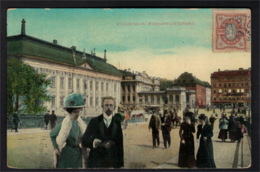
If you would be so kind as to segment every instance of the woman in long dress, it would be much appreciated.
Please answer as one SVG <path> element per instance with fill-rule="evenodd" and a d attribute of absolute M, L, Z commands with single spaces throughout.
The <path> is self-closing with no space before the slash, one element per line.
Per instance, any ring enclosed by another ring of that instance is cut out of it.
<path fill-rule="evenodd" d="M 179 133 L 181 142 L 180 143 L 179 155 L 178 166 L 181 167 L 188 167 L 190 168 L 195 167 L 195 163 L 194 146 L 194 138 L 193 133 L 195 133 L 195 127 L 193 123 L 191 121 L 191 116 L 194 114 L 191 112 L 187 112 L 185 116 L 185 118 L 180 127 Z"/>
<path fill-rule="evenodd" d="M 216 168 L 216 166 L 214 160 L 214 155 L 213 146 L 211 138 L 213 135 L 212 127 L 206 123 L 206 116 L 203 114 L 202 113 L 199 117 L 200 123 L 197 128 L 197 139 L 200 139 L 199 149 L 198 149 L 196 161 L 196 167 L 201 168 Z"/>
<path fill-rule="evenodd" d="M 79 115 L 80 112 L 85 104 L 85 100 L 82 95 L 78 94 L 71 94 L 65 99 L 64 108 L 68 113 L 69 115 L 66 116 L 62 122 L 55 126 L 55 128 L 50 132 L 50 136 L 54 149 L 54 168 L 81 168 L 85 167 L 85 156 L 86 149 L 81 147 L 81 139 L 86 129 L 86 125 Z"/>

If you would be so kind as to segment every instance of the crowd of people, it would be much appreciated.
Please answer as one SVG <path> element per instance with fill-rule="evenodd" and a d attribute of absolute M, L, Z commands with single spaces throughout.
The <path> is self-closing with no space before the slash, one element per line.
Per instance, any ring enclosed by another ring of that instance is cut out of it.
<path fill-rule="evenodd" d="M 115 113 L 115 99 L 111 97 L 104 97 L 102 101 L 103 112 L 98 116 L 91 119 L 87 126 L 80 116 L 80 113 L 85 105 L 85 100 L 82 95 L 73 93 L 66 97 L 64 104 L 64 109 L 68 114 L 61 122 L 56 125 L 57 121 L 57 117 L 54 111 L 49 111 L 44 115 L 45 129 L 51 129 L 50 137 L 54 150 L 54 168 L 124 168 L 123 129 L 126 129 L 128 121 L 131 117 L 131 111 L 122 111 L 122 107 L 119 107 L 119 113 Z M 170 108 L 164 110 L 162 115 L 159 110 L 153 111 L 148 125 L 149 131 L 152 130 L 152 144 L 154 149 L 160 147 L 160 129 L 163 139 L 163 145 L 165 149 L 169 149 L 172 143 L 171 136 L 171 131 L 179 126 L 180 148 L 179 146 L 178 166 L 186 168 L 216 168 L 214 157 L 213 145 L 212 141 L 214 125 L 218 117 L 216 113 L 209 118 L 204 114 L 198 115 L 198 108 L 193 114 L 188 107 L 183 111 L 183 119 L 178 114 L 178 109 Z M 233 113 L 228 118 L 224 110 L 219 120 L 219 133 L 218 138 L 224 142 L 229 138 L 232 142 L 241 140 L 246 129 L 244 124 L 245 122 L 243 117 Z M 19 122 L 18 116 L 14 114 L 14 129 L 17 130 L 17 126 Z M 199 146 L 197 152 L 195 152 L 195 139 Z M 121 117 L 123 112 L 124 118 Z"/>
<path fill-rule="evenodd" d="M 194 111 L 195 113 L 191 112 L 190 108 L 187 106 L 183 112 L 183 121 L 180 125 L 179 130 L 180 143 L 178 165 L 179 167 L 198 168 L 216 168 L 214 160 L 214 155 L 212 139 L 215 122 L 217 119 L 219 120 L 219 131 L 218 138 L 225 142 L 229 138 L 232 142 L 236 141 L 240 142 L 243 137 L 243 133 L 248 132 L 246 131 L 245 122 L 243 116 L 239 116 L 236 114 L 232 113 L 228 119 L 224 110 L 222 108 L 222 116 L 218 119 L 218 115 L 213 110 L 213 114 L 208 118 L 205 114 L 198 115 L 198 107 Z M 169 110 L 164 110 L 162 116 L 159 111 L 154 111 L 150 119 L 149 125 L 149 131 L 152 130 L 153 148 L 159 147 L 160 143 L 159 133 L 161 129 L 163 140 L 164 148 L 167 149 L 171 146 L 171 137 L 170 133 L 172 129 L 176 128 L 177 124 L 180 120 L 175 108 L 173 111 Z M 199 147 L 195 157 L 194 139 L 195 135 L 197 140 Z M 197 124 L 197 129 L 195 129 L 196 127 Z M 198 120 L 196 119 L 198 116 Z"/>
<path fill-rule="evenodd" d="M 183 121 L 180 125 L 179 133 L 180 139 L 179 157 L 178 164 L 179 167 L 185 167 L 192 168 L 196 167 L 203 168 L 215 168 L 216 166 L 214 160 L 213 150 L 213 146 L 211 138 L 213 135 L 212 126 L 208 122 L 207 117 L 203 114 L 199 115 L 199 124 L 197 127 L 197 132 L 196 136 L 197 140 L 200 144 L 195 161 L 195 152 L 194 141 L 195 127 L 196 123 L 195 114 L 187 109 L 184 110 Z M 171 137 L 170 133 L 172 128 L 176 128 L 173 125 L 178 117 L 176 110 L 172 111 L 164 110 L 163 115 L 160 115 L 159 111 L 153 113 L 150 120 L 149 125 L 149 130 L 152 129 L 153 148 L 159 147 L 160 144 L 159 131 L 161 129 L 163 138 L 164 148 L 167 149 L 171 146 Z"/>

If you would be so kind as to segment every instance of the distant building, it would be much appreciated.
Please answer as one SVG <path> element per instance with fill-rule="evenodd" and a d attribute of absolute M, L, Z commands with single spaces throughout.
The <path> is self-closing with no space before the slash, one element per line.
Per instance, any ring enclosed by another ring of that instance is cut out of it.
<path fill-rule="evenodd" d="M 141 96 L 140 98 L 138 94 L 139 92 L 150 91 L 159 91 L 160 87 L 160 83 L 158 79 L 156 78 L 149 77 L 147 73 L 145 72 L 139 73 L 141 72 L 133 72 L 129 69 L 127 70 L 120 70 L 121 74 L 122 74 L 121 91 L 121 100 L 122 105 L 126 106 L 132 106 L 136 107 L 140 106 Z"/>
<path fill-rule="evenodd" d="M 140 98 L 141 96 L 141 100 L 140 102 L 141 106 L 156 106 L 165 108 L 169 108 L 171 107 L 179 110 L 183 110 L 188 104 L 190 107 L 194 106 L 195 100 L 195 91 L 191 90 L 188 90 L 184 87 L 171 87 L 173 88 L 168 88 L 164 91 L 147 91 L 139 92 L 138 94 Z"/>
<path fill-rule="evenodd" d="M 222 71 L 218 70 L 218 71 L 211 74 L 212 96 L 212 101 L 213 105 L 218 106 L 230 106 L 235 108 L 239 107 L 243 107 L 247 105 L 248 101 L 247 93 L 251 92 L 251 68 L 247 69 L 239 68 L 239 70 L 228 70 Z"/>
<path fill-rule="evenodd" d="M 195 92 L 195 102 L 192 108 L 199 106 L 199 107 L 203 107 L 203 108 L 210 104 L 211 96 L 211 88 L 210 84 L 204 81 L 202 81 L 195 77 L 190 73 L 186 72 L 183 72 L 178 78 L 174 80 L 173 84 L 174 86 L 178 86 L 185 87 L 187 91 L 188 90 L 194 90 Z"/>
<path fill-rule="evenodd" d="M 29 36 L 25 34 L 25 22 L 23 19 L 22 24 L 22 30 L 20 35 L 10 36 L 7 39 L 7 53 L 8 57 L 16 57 L 21 59 L 26 64 L 31 66 L 40 73 L 44 73 L 52 81 L 51 86 L 47 88 L 52 97 L 52 101 L 44 103 L 49 110 L 55 110 L 57 115 L 62 115 L 66 114 L 63 107 L 64 98 L 68 95 L 73 92 L 84 94 L 86 97 L 86 107 L 84 110 L 83 115 L 98 115 L 102 113 L 101 100 L 103 96 L 111 96 L 115 98 L 117 106 L 121 99 L 121 74 L 119 70 L 107 62 L 106 55 L 106 49 L 104 52 L 104 58 L 98 57 L 95 54 L 95 50 L 90 54 L 77 50 L 75 46 L 69 48 L 58 44 L 57 40 L 53 40 L 53 42 L 49 42 Z"/>

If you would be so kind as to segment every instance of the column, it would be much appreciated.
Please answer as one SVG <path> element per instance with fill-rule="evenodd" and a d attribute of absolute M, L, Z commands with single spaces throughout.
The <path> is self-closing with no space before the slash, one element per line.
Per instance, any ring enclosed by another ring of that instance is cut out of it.
<path fill-rule="evenodd" d="M 92 101 L 93 107 L 97 106 L 96 105 L 95 99 L 96 97 L 96 79 L 95 77 L 92 81 L 93 86 L 92 89 L 93 89 L 92 94 L 93 92 Z"/>
<path fill-rule="evenodd" d="M 130 104 L 133 104 L 133 87 L 131 83 L 130 88 Z"/>
<path fill-rule="evenodd" d="M 145 104 L 145 97 L 146 96 L 142 95 L 142 104 Z"/>
<path fill-rule="evenodd" d="M 90 107 L 90 96 L 91 98 L 90 91 L 90 81 L 88 77 L 87 80 L 87 87 L 88 85 L 87 90 L 87 107 Z"/>
<path fill-rule="evenodd" d="M 60 76 L 58 75 L 56 75 L 56 91 L 55 89 L 56 95 L 56 100 L 55 105 L 56 103 L 56 108 L 60 107 Z"/>
<path fill-rule="evenodd" d="M 127 84 L 124 85 L 125 91 L 125 102 L 123 103 L 128 104 L 128 91 Z"/>
<path fill-rule="evenodd" d="M 162 95 L 160 95 L 160 102 L 159 103 L 160 105 L 164 103 L 163 102 Z"/>
<path fill-rule="evenodd" d="M 68 87 L 68 77 L 66 74 L 64 77 L 64 85 L 65 83 L 64 88 L 65 95 L 63 96 L 67 96 L 69 94 Z"/>
<path fill-rule="evenodd" d="M 101 93 L 101 82 L 99 80 L 98 84 L 98 88 L 99 92 L 98 97 L 98 102 L 100 108 L 101 106 L 101 96 L 102 98 Z"/>
<path fill-rule="evenodd" d="M 151 104 L 151 95 L 148 95 L 148 104 Z"/>
<path fill-rule="evenodd" d="M 175 102 L 176 96 L 175 94 L 171 95 L 173 96 L 173 101 L 172 99 L 173 103 L 172 101 L 173 107 L 176 105 L 176 100 Z"/>
<path fill-rule="evenodd" d="M 83 81 L 82 76 L 79 81 L 79 89 L 81 94 L 84 94 L 83 88 L 84 90 L 84 84 L 83 86 L 84 83 L 84 79 Z"/>

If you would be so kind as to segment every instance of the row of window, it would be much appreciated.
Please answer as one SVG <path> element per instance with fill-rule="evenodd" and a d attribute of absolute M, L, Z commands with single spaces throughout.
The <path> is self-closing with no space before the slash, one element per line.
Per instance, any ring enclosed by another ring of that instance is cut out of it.
<path fill-rule="evenodd" d="M 101 98 L 99 97 L 95 97 L 95 105 L 94 102 L 94 98 L 92 97 L 88 98 L 90 99 L 90 105 L 91 107 L 96 106 L 101 106 L 100 102 L 99 104 L 99 99 L 101 103 Z M 52 102 L 52 107 L 55 107 L 56 105 L 55 101 L 56 103 L 56 98 L 54 95 L 52 98 L 51 104 Z M 60 106 L 62 107 L 64 103 L 64 98 L 66 97 L 62 96 L 60 98 Z"/>
<path fill-rule="evenodd" d="M 245 100 L 248 98 L 246 97 L 214 97 L 213 99 L 214 101 L 218 100 L 222 101 L 220 100 Z"/>
<path fill-rule="evenodd" d="M 107 83 L 101 82 L 101 91 L 104 91 L 104 88 L 107 92 L 109 89 L 109 83 Z M 64 77 L 61 77 L 60 80 L 60 89 L 64 89 L 65 85 L 65 82 Z M 52 77 L 51 80 L 51 87 L 55 87 L 56 85 L 56 77 Z M 72 82 L 73 84 L 72 78 L 68 78 L 68 88 L 71 89 L 72 89 Z M 88 88 L 88 84 L 87 80 L 84 80 L 83 82 L 83 86 L 84 90 L 87 90 Z M 76 82 L 76 89 L 79 90 L 80 88 L 80 79 L 77 79 Z M 91 79 L 89 86 L 89 87 L 92 92 L 93 88 L 93 82 Z M 97 80 L 95 83 L 96 88 L 95 88 L 97 92 L 99 90 L 98 86 L 99 82 Z M 116 93 L 117 89 L 117 85 L 115 84 L 114 84 L 114 90 Z"/>
<path fill-rule="evenodd" d="M 248 87 L 249 85 L 249 83 L 247 82 L 244 83 L 244 82 L 240 83 L 213 83 L 213 87 L 225 87 L 223 88 L 230 87 L 245 87 L 243 86 Z"/>
<path fill-rule="evenodd" d="M 214 94 L 219 93 L 219 94 L 223 93 L 224 90 L 224 93 L 244 93 L 245 92 L 245 89 L 241 88 L 243 89 L 227 89 L 221 90 L 223 89 L 218 89 L 218 92 L 217 90 L 213 90 L 213 92 Z M 248 91 L 248 89 L 246 89 L 247 93 Z"/>

